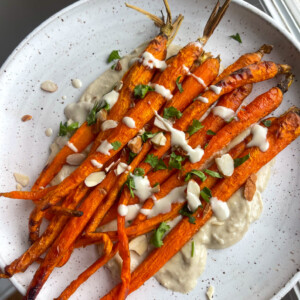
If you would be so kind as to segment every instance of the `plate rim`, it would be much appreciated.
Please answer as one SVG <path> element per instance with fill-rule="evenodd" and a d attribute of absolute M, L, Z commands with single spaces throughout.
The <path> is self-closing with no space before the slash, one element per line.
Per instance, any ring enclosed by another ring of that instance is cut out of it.
<path fill-rule="evenodd" d="M 90 2 L 93 2 L 93 0 L 79 0 L 74 3 L 69 5 L 55 13 L 40 24 L 32 31 L 18 44 L 0 67 L 0 81 L 5 71 L 10 64 L 23 48 L 27 46 L 28 42 L 33 38 L 40 32 L 59 17 L 67 13 L 80 6 L 82 6 Z M 286 37 L 297 50 L 300 54 L 300 43 L 288 30 L 281 26 L 279 26 L 273 18 L 253 5 L 242 0 L 232 0 L 232 2 L 240 6 L 244 9 L 248 10 L 253 14 L 258 16 L 268 23 Z M 270 300 L 278 300 L 288 293 L 300 279 L 300 271 L 295 273 L 292 277 Z M 16 289 L 24 296 L 27 290 L 20 284 L 15 277 L 8 278 Z M 5 265 L 3 263 L 1 255 L 0 257 L 0 265 L 2 269 Z"/>

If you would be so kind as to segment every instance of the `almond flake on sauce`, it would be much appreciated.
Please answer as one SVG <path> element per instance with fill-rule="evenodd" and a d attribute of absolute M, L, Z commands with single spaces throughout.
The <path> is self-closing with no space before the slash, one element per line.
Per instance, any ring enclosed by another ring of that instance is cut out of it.
<path fill-rule="evenodd" d="M 41 89 L 47 92 L 53 93 L 54 92 L 58 89 L 58 88 L 57 84 L 49 80 L 48 80 L 44 82 L 43 82 L 40 87 L 41 87 Z"/>
<path fill-rule="evenodd" d="M 25 115 L 21 118 L 22 122 L 24 122 L 28 121 L 32 119 L 32 116 L 30 115 Z"/>
<path fill-rule="evenodd" d="M 244 195 L 245 199 L 249 201 L 251 201 L 253 198 L 256 191 L 256 182 L 257 178 L 256 174 L 251 174 L 248 178 L 245 184 Z"/>

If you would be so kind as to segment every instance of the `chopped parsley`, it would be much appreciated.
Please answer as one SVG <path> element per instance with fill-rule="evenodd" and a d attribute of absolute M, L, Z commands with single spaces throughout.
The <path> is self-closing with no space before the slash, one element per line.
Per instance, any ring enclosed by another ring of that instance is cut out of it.
<path fill-rule="evenodd" d="M 180 75 L 176 80 L 176 84 L 179 91 L 181 93 L 184 91 L 182 87 L 182 84 L 179 82 L 181 77 Z"/>
<path fill-rule="evenodd" d="M 194 175 L 198 177 L 203 181 L 207 180 L 206 179 L 206 178 L 205 174 L 201 171 L 197 170 L 193 170 L 191 171 L 186 174 L 185 181 L 189 181 L 192 177 L 192 175 Z"/>
<path fill-rule="evenodd" d="M 145 85 L 141 84 L 136 86 L 135 85 L 134 92 L 134 96 L 137 98 L 143 99 L 146 95 L 148 92 L 149 91 L 154 91 L 154 88 L 148 85 Z"/>
<path fill-rule="evenodd" d="M 157 248 L 159 248 L 163 245 L 163 241 L 162 240 L 164 235 L 170 228 L 171 227 L 164 222 L 162 222 L 156 230 L 155 229 L 151 239 L 151 243 Z"/>
<path fill-rule="evenodd" d="M 128 164 L 130 164 L 137 155 L 137 154 L 131 151 L 129 151 Z"/>
<path fill-rule="evenodd" d="M 134 178 L 130 175 L 132 174 L 129 174 L 127 179 L 125 183 L 125 185 L 127 185 L 130 192 L 131 197 L 134 198 L 134 196 L 135 196 L 133 191 L 135 188 Z"/>
<path fill-rule="evenodd" d="M 210 189 L 206 187 L 205 187 L 201 190 L 200 195 L 204 201 L 209 202 L 211 197 L 212 197 L 212 194 Z"/>
<path fill-rule="evenodd" d="M 226 121 L 226 123 L 230 123 L 236 118 L 234 117 L 230 118 L 230 119 Z"/>
<path fill-rule="evenodd" d="M 120 59 L 121 59 L 120 55 L 119 54 L 119 50 L 113 50 L 110 54 L 107 61 L 109 63 L 115 60 Z"/>
<path fill-rule="evenodd" d="M 234 159 L 234 168 L 238 167 L 239 166 L 249 159 L 250 157 L 250 153 L 249 153 L 243 157 Z"/>
<path fill-rule="evenodd" d="M 157 134 L 158 134 L 158 132 L 154 133 L 150 132 L 144 132 L 141 136 L 143 142 L 145 142 L 149 139 L 153 137 Z"/>
<path fill-rule="evenodd" d="M 140 168 L 136 168 L 134 171 L 134 175 L 137 176 L 141 176 L 142 178 L 145 174 L 145 173 L 144 169 Z"/>
<path fill-rule="evenodd" d="M 202 128 L 204 127 L 201 123 L 201 122 L 196 119 L 193 119 L 192 125 L 189 126 L 187 132 L 188 130 L 188 132 L 190 136 L 197 132 L 198 131 Z"/>
<path fill-rule="evenodd" d="M 176 118 L 178 119 L 181 118 L 182 114 L 179 110 L 172 106 L 171 107 L 165 108 L 163 114 L 163 116 L 165 119 Z"/>
<path fill-rule="evenodd" d="M 113 150 L 118 150 L 121 146 L 121 142 L 117 141 L 116 141 L 112 143 L 111 144 L 113 148 Z"/>
<path fill-rule="evenodd" d="M 167 169 L 167 167 L 163 160 L 161 159 L 159 159 L 157 164 L 154 169 L 154 171 L 162 170 Z"/>
<path fill-rule="evenodd" d="M 216 133 L 215 132 L 211 130 L 207 130 L 206 134 L 209 135 L 216 135 Z"/>
<path fill-rule="evenodd" d="M 73 123 L 69 125 L 68 126 L 66 121 L 64 124 L 61 122 L 60 121 L 59 136 L 63 136 L 67 135 L 68 132 L 71 132 L 77 129 L 78 129 L 79 125 L 79 123 L 77 122 L 73 122 Z"/>
<path fill-rule="evenodd" d="M 209 175 L 216 178 L 223 178 L 222 175 L 215 171 L 209 170 L 210 169 L 205 169 L 204 172 Z"/>
<path fill-rule="evenodd" d="M 229 37 L 235 40 L 240 43 L 242 43 L 242 41 L 239 33 L 234 34 L 236 35 L 232 35 Z"/>
<path fill-rule="evenodd" d="M 272 123 L 272 121 L 270 120 L 265 120 L 261 122 L 267 127 L 270 127 Z"/>
<path fill-rule="evenodd" d="M 206 149 L 208 145 L 208 144 L 207 142 L 204 146 L 204 149 Z"/>
<path fill-rule="evenodd" d="M 94 106 L 87 117 L 87 121 L 88 125 L 89 126 L 96 123 L 97 117 L 96 119 L 96 114 L 102 109 L 109 110 L 110 108 L 109 104 L 106 103 L 106 101 L 99 101 L 94 104 Z"/>
<path fill-rule="evenodd" d="M 159 157 L 152 154 L 148 154 L 145 160 L 145 162 L 150 164 L 152 168 L 154 168 L 155 171 L 165 169 L 167 169 L 167 167 L 163 160 L 158 158 Z"/>
<path fill-rule="evenodd" d="M 177 156 L 175 152 L 172 152 L 170 156 L 169 165 L 169 169 L 178 169 L 180 170 L 182 166 L 181 163 L 182 162 L 185 160 L 185 157 L 178 155 Z"/>
<path fill-rule="evenodd" d="M 191 247 L 191 257 L 195 256 L 194 255 L 195 248 L 195 244 L 193 240 L 192 242 Z"/>
<path fill-rule="evenodd" d="M 187 204 L 185 204 L 181 210 L 180 208 L 179 214 L 181 214 L 183 216 L 188 217 L 189 223 L 194 224 L 195 224 L 196 219 L 195 218 L 192 214 L 193 214 L 188 208 Z"/>

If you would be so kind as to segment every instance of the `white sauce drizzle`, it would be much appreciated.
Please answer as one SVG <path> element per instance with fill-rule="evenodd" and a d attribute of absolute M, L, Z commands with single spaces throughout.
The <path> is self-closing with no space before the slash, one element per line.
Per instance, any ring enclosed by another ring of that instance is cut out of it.
<path fill-rule="evenodd" d="M 82 84 L 81 80 L 79 79 L 72 79 L 71 82 L 72 82 L 72 86 L 75 88 L 81 88 Z"/>
<path fill-rule="evenodd" d="M 252 136 L 252 140 L 247 144 L 247 147 L 251 147 L 256 146 L 263 152 L 267 151 L 269 147 L 269 143 L 267 140 L 267 138 L 268 128 L 262 126 L 257 124 L 255 124 L 251 129 Z"/>
<path fill-rule="evenodd" d="M 187 201 L 189 209 L 193 212 L 201 205 L 200 198 L 200 188 L 198 184 L 193 180 L 191 180 L 188 182 L 187 189 Z"/>
<path fill-rule="evenodd" d="M 91 162 L 91 164 L 95 167 L 99 169 L 102 168 L 103 165 L 96 160 L 94 159 L 92 159 Z"/>
<path fill-rule="evenodd" d="M 67 144 L 68 147 L 73 151 L 77 153 L 78 151 L 78 150 L 74 145 L 74 144 L 68 141 Z"/>
<path fill-rule="evenodd" d="M 186 185 L 179 187 L 173 189 L 169 194 L 162 198 L 157 201 L 154 202 L 154 205 L 151 210 L 148 214 L 148 218 L 151 218 L 157 216 L 157 215 L 167 213 L 171 211 L 171 207 L 172 203 L 180 203 L 185 201 L 186 200 L 185 193 Z"/>
<path fill-rule="evenodd" d="M 101 125 L 101 127 L 102 131 L 106 131 L 106 130 L 114 128 L 118 126 L 118 122 L 117 122 L 113 120 L 108 120 L 104 121 Z"/>
<path fill-rule="evenodd" d="M 106 155 L 110 155 L 110 152 L 109 151 L 114 148 L 113 147 L 107 140 L 104 140 L 97 149 L 96 151 L 102 153 Z"/>
<path fill-rule="evenodd" d="M 190 161 L 193 163 L 199 162 L 205 152 L 199 147 L 198 147 L 194 149 L 189 145 L 188 144 L 185 138 L 185 133 L 176 129 L 172 127 L 172 125 L 163 118 L 156 113 L 158 112 L 155 112 L 156 117 L 160 122 L 164 124 L 164 126 L 159 128 L 165 130 L 165 127 L 171 134 L 171 145 L 174 146 L 179 146 L 185 151 L 186 151 L 189 156 Z M 158 126 L 159 122 L 154 121 L 154 125 Z"/>
<path fill-rule="evenodd" d="M 108 103 L 110 107 L 110 109 L 114 106 L 118 99 L 119 95 L 119 93 L 114 90 L 113 90 L 108 93 L 104 95 L 102 99 L 106 101 L 107 105 Z"/>
<path fill-rule="evenodd" d="M 197 100 L 198 100 L 204 103 L 208 103 L 209 102 L 208 98 L 200 96 L 194 99 Z"/>
<path fill-rule="evenodd" d="M 136 127 L 134 119 L 130 118 L 132 117 L 125 116 L 122 120 L 122 121 L 126 126 L 130 128 L 134 128 Z"/>
<path fill-rule="evenodd" d="M 139 212 L 141 208 L 141 204 L 132 204 L 134 205 L 130 205 L 126 206 L 128 207 L 128 212 L 125 218 L 125 221 L 131 221 L 135 219 Z"/>
<path fill-rule="evenodd" d="M 215 197 L 210 198 L 210 202 L 213 212 L 217 218 L 218 220 L 223 221 L 227 219 L 229 217 L 230 213 L 227 203 L 227 202 L 222 201 Z"/>
<path fill-rule="evenodd" d="M 170 90 L 165 88 L 163 85 L 155 84 L 150 84 L 155 90 L 155 92 L 159 94 L 168 100 L 172 99 L 173 97 L 173 96 Z"/>
<path fill-rule="evenodd" d="M 190 72 L 189 68 L 188 68 L 185 66 L 183 66 L 184 69 L 187 73 L 187 75 L 191 76 L 198 81 L 199 85 L 200 84 L 205 88 L 207 87 L 204 81 L 201 77 L 199 77 L 194 74 Z"/>
<path fill-rule="evenodd" d="M 211 85 L 210 87 L 209 85 L 209 89 L 211 89 L 215 94 L 219 95 L 221 92 L 222 88 L 215 85 Z"/>
<path fill-rule="evenodd" d="M 165 61 L 162 61 L 157 59 L 150 53 L 146 51 L 142 54 L 142 56 L 139 60 L 143 65 L 148 67 L 152 69 L 155 68 L 159 69 L 164 70 L 166 69 L 167 65 Z"/>
<path fill-rule="evenodd" d="M 220 106 L 215 106 L 212 110 L 213 114 L 220 117 L 227 122 L 228 121 L 232 118 L 235 117 L 235 112 L 233 110 L 226 107 Z"/>
<path fill-rule="evenodd" d="M 143 176 L 139 176 L 131 175 L 133 177 L 135 186 L 134 193 L 139 199 L 142 203 L 143 202 L 150 197 L 151 197 L 152 193 L 152 188 L 149 181 L 147 176 L 141 177 Z"/>
<path fill-rule="evenodd" d="M 140 210 L 140 213 L 146 215 L 144 216 L 148 216 L 151 212 L 151 209 L 147 209 L 143 208 Z"/>
<path fill-rule="evenodd" d="M 121 204 L 118 206 L 118 214 L 123 217 L 124 215 L 125 217 L 128 213 L 128 209 L 127 205 Z"/>

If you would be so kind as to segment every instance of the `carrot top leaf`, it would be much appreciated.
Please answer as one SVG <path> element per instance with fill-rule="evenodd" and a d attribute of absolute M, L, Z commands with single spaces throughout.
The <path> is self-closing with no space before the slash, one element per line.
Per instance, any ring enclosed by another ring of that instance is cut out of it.
<path fill-rule="evenodd" d="M 111 144 L 113 148 L 113 150 L 118 150 L 121 146 L 121 142 L 117 141 L 116 141 L 112 143 Z"/>
<path fill-rule="evenodd" d="M 163 245 L 163 241 L 162 240 L 164 235 L 170 228 L 171 227 L 164 222 L 162 222 L 159 226 L 154 232 L 151 239 L 151 243 L 157 248 L 159 248 Z"/>
<path fill-rule="evenodd" d="M 182 84 L 179 82 L 181 77 L 180 75 L 176 80 L 176 84 L 179 91 L 181 93 L 184 91 L 182 87 Z"/>
<path fill-rule="evenodd" d="M 182 114 L 179 110 L 172 106 L 169 107 L 164 109 L 163 117 L 166 119 L 175 118 L 179 119 L 180 117 L 181 119 Z"/>
<path fill-rule="evenodd" d="M 234 34 L 236 35 L 232 35 L 229 37 L 235 40 L 240 43 L 242 43 L 241 37 L 240 37 L 239 33 Z"/>
<path fill-rule="evenodd" d="M 154 91 L 154 88 L 148 85 L 145 85 L 141 84 L 136 86 L 135 85 L 134 92 L 134 96 L 137 98 L 143 99 L 146 95 L 148 92 L 149 91 Z"/>
<path fill-rule="evenodd" d="M 60 123 L 59 136 L 63 136 L 67 135 L 68 132 L 71 132 L 77 129 L 78 129 L 79 125 L 79 123 L 77 122 L 73 122 L 73 123 L 69 125 L 68 126 L 66 121 L 64 124 L 62 122 Z"/>
<path fill-rule="evenodd" d="M 187 132 L 188 130 L 188 132 L 190 136 L 197 132 L 198 131 L 202 128 L 204 127 L 201 123 L 201 122 L 196 119 L 193 119 L 192 125 L 189 126 Z"/>
<path fill-rule="evenodd" d="M 239 166 L 249 159 L 250 157 L 250 153 L 249 153 L 243 157 L 234 159 L 234 168 L 238 167 Z"/>
<path fill-rule="evenodd" d="M 113 50 L 110 54 L 107 61 L 109 63 L 115 60 L 120 59 L 121 59 L 121 56 L 119 54 L 119 50 Z"/>

